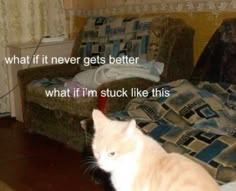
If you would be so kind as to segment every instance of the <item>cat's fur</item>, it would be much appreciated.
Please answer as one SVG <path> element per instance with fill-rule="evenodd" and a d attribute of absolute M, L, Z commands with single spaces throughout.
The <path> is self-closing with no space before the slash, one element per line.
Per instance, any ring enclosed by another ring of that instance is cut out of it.
<path fill-rule="evenodd" d="M 111 180 L 114 186 L 117 191 L 219 191 L 219 187 L 212 177 L 199 165 L 191 160 L 179 154 L 168 153 L 154 140 L 148 136 L 144 135 L 136 126 L 135 119 L 128 122 L 115 121 L 108 118 L 98 110 L 94 110 L 92 114 L 94 122 L 95 133 L 92 145 L 94 155 L 97 161 L 97 165 L 104 170 L 111 173 Z"/>

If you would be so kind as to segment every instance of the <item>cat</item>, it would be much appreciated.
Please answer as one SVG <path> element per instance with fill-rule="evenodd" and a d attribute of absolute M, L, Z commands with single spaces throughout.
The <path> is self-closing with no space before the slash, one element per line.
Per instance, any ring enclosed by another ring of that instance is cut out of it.
<path fill-rule="evenodd" d="M 135 120 L 127 121 L 118 121 L 109 119 L 100 110 L 93 110 L 92 115 L 94 123 L 94 127 L 95 131 L 92 143 L 92 148 L 98 167 L 111 174 L 111 181 L 116 191 L 219 191 L 219 186 L 211 176 L 198 164 L 180 154 L 174 153 L 168 153 L 152 138 L 142 133 L 142 131 L 137 128 Z"/>

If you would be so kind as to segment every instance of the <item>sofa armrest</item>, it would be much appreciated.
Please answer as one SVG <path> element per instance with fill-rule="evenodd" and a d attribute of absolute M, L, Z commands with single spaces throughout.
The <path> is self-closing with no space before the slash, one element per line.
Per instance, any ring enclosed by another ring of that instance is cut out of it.
<path fill-rule="evenodd" d="M 23 112 L 24 121 L 25 121 L 25 117 L 26 91 L 27 84 L 28 84 L 33 80 L 44 78 L 50 78 L 48 79 L 55 77 L 66 77 L 73 76 L 79 72 L 80 70 L 78 65 L 71 65 L 63 64 L 61 65 L 53 65 L 38 67 L 31 68 L 25 69 L 18 71 L 18 83 L 20 91 L 22 108 Z"/>
<path fill-rule="evenodd" d="M 35 80 L 43 78 L 50 78 L 48 79 L 55 77 L 67 77 L 72 76 L 78 73 L 80 70 L 78 65 L 69 65 L 63 64 L 61 65 L 53 65 L 38 67 L 31 68 L 25 69 L 18 71 L 18 81 L 19 87 L 21 91 L 22 95 L 24 95 L 27 84 L 31 82 L 33 80 Z"/>
<path fill-rule="evenodd" d="M 21 91 L 21 95 L 24 96 L 25 92 L 25 89 L 28 83 L 29 83 L 33 80 L 35 80 L 43 78 L 48 78 L 50 79 L 54 77 L 66 77 L 73 76 L 79 72 L 80 70 L 78 65 L 71 65 L 63 64 L 61 65 L 53 65 L 38 67 L 31 68 L 25 69 L 18 71 L 18 81 L 19 87 Z"/>
<path fill-rule="evenodd" d="M 38 67 L 31 68 L 25 69 L 18 71 L 18 82 L 19 80 L 20 84 L 25 85 L 32 81 L 33 80 L 44 78 L 51 78 L 59 76 L 60 77 L 67 77 L 72 76 L 78 73 L 80 70 L 78 65 L 69 65 L 64 64 L 60 65 L 53 65 Z"/>
<path fill-rule="evenodd" d="M 153 22 L 149 33 L 150 39 L 149 48 L 147 56 L 148 60 L 155 60 L 165 63 L 164 70 L 161 76 L 161 82 L 167 82 L 185 78 L 189 79 L 193 69 L 193 46 L 194 30 L 183 21 L 184 20 L 168 17 L 157 17 Z"/>
<path fill-rule="evenodd" d="M 171 28 L 165 35 L 167 36 L 162 41 L 158 60 L 165 63 L 165 66 L 164 71 L 161 77 L 162 82 L 166 82 L 173 81 L 179 79 L 189 79 L 191 75 L 194 66 L 193 63 L 193 39 L 194 33 L 192 29 L 186 26 L 178 26 Z"/>
<path fill-rule="evenodd" d="M 154 85 L 158 83 L 148 80 L 147 80 L 140 78 L 128 78 L 126 79 L 116 80 L 111 82 L 105 83 L 98 87 L 97 91 L 99 94 L 98 103 L 99 101 L 99 109 L 101 109 L 104 113 L 108 113 L 118 111 L 123 110 L 129 101 L 133 98 L 135 98 L 131 96 L 131 89 L 134 88 L 138 88 L 139 90 L 143 90 L 148 88 L 149 87 Z M 101 94 L 100 94 L 102 90 L 108 90 L 108 89 L 112 91 L 115 90 L 122 90 L 123 87 L 127 92 L 127 98 L 126 96 L 122 97 L 101 97 Z"/>

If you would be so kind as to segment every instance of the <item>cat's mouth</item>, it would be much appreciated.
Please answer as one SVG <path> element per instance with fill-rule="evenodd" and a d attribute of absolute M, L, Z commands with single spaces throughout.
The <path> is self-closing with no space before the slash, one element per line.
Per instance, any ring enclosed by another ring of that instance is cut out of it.
<path fill-rule="evenodd" d="M 110 173 L 112 170 L 108 167 L 109 166 L 105 164 L 98 161 L 97 162 L 97 166 L 104 171 Z"/>
<path fill-rule="evenodd" d="M 98 167 L 106 171 L 106 165 L 105 165 L 101 163 L 97 162 Z"/>

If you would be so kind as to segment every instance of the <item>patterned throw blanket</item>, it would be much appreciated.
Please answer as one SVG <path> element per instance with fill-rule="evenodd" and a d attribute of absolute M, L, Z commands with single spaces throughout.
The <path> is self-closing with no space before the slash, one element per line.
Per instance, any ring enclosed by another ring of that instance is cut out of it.
<path fill-rule="evenodd" d="M 165 97 L 153 97 L 151 93 L 149 97 L 133 99 L 127 106 L 127 110 L 130 116 L 138 120 L 160 124 L 170 124 L 174 126 L 186 127 L 192 127 L 198 129 L 203 129 L 207 131 L 225 135 L 236 136 L 236 86 L 228 84 L 222 84 L 202 82 L 195 86 L 186 80 L 179 80 L 170 83 L 150 88 L 149 92 L 153 92 L 153 89 L 162 91 L 169 90 L 171 96 Z"/>
<path fill-rule="evenodd" d="M 124 111 L 113 113 L 112 116 L 123 120 L 131 118 L 136 119 L 139 127 L 146 133 L 159 142 L 169 152 L 177 152 L 181 153 L 203 165 L 216 180 L 220 183 L 230 182 L 236 179 L 236 86 L 228 84 L 221 84 L 205 82 L 200 83 L 195 86 L 186 80 L 179 80 L 170 83 L 149 88 L 149 96 L 144 98 L 135 98 L 129 103 Z M 152 96 L 153 90 L 157 91 L 162 89 L 169 90 L 171 96 L 165 97 Z"/>

